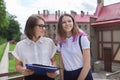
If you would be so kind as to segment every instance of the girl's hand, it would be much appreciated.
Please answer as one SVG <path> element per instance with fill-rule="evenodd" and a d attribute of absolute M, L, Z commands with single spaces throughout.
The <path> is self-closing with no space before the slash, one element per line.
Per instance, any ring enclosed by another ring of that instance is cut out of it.
<path fill-rule="evenodd" d="M 47 72 L 47 76 L 51 78 L 55 78 L 57 76 L 57 72 Z"/>
<path fill-rule="evenodd" d="M 22 72 L 23 75 L 26 76 L 32 75 L 34 72 L 34 71 L 27 69 L 23 69 Z"/>

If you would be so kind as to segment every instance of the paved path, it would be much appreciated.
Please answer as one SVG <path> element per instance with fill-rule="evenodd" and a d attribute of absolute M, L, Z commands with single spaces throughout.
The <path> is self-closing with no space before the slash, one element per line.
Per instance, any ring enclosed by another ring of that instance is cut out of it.
<path fill-rule="evenodd" d="M 0 74 L 3 73 L 7 73 L 8 71 L 8 55 L 9 47 L 9 43 L 8 41 L 6 48 L 4 52 L 4 54 L 0 63 Z M 7 80 L 7 77 L 0 77 L 0 80 Z"/>

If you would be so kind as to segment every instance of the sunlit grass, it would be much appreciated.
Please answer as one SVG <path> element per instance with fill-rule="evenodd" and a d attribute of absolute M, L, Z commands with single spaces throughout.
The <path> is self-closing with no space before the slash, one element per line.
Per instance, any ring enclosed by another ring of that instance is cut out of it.
<path fill-rule="evenodd" d="M 16 71 L 15 66 L 15 58 L 13 58 L 9 60 L 9 72 Z"/>
<path fill-rule="evenodd" d="M 11 58 L 9 58 L 9 72 L 14 71 L 15 71 L 15 58 L 13 57 Z M 15 44 L 10 44 L 10 46 L 9 51 L 13 51 L 15 47 Z M 11 54 L 10 52 L 9 54 Z"/>
<path fill-rule="evenodd" d="M 1 44 L 0 47 L 0 62 L 4 53 L 5 48 L 7 43 L 3 43 L 5 44 Z"/>
<path fill-rule="evenodd" d="M 56 54 L 55 57 L 57 64 L 58 67 L 60 63 L 59 62 L 59 54 Z"/>
<path fill-rule="evenodd" d="M 15 47 L 15 44 L 10 44 L 10 48 L 9 51 L 13 51 Z"/>

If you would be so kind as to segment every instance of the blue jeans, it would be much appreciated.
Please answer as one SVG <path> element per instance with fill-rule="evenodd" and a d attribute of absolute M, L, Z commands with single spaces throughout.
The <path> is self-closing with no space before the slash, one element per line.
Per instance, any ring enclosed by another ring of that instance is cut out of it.
<path fill-rule="evenodd" d="M 79 69 L 72 71 L 65 71 L 64 69 L 64 80 L 77 80 L 79 75 L 80 75 L 80 73 L 82 69 L 81 67 L 80 69 Z M 92 73 L 92 71 L 90 70 L 87 75 L 85 79 L 86 80 L 93 80 Z"/>

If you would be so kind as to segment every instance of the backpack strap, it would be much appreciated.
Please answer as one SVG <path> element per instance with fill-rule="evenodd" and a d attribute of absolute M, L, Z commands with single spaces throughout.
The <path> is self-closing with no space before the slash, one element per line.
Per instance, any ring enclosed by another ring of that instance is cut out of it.
<path fill-rule="evenodd" d="M 82 53 L 83 55 L 83 51 L 81 43 L 81 36 L 83 35 L 80 35 L 79 38 L 79 45 Z M 92 58 L 92 54 L 90 49 L 90 55 Z"/>
<path fill-rule="evenodd" d="M 82 53 L 83 55 L 83 51 L 81 43 L 81 36 L 83 35 L 80 35 L 79 38 L 79 45 Z M 91 63 L 92 71 L 93 69 L 93 62 L 91 50 L 90 51 Z"/>
<path fill-rule="evenodd" d="M 82 53 L 83 55 L 83 51 L 81 43 L 81 36 L 83 35 L 80 35 L 79 38 L 79 45 Z"/>

